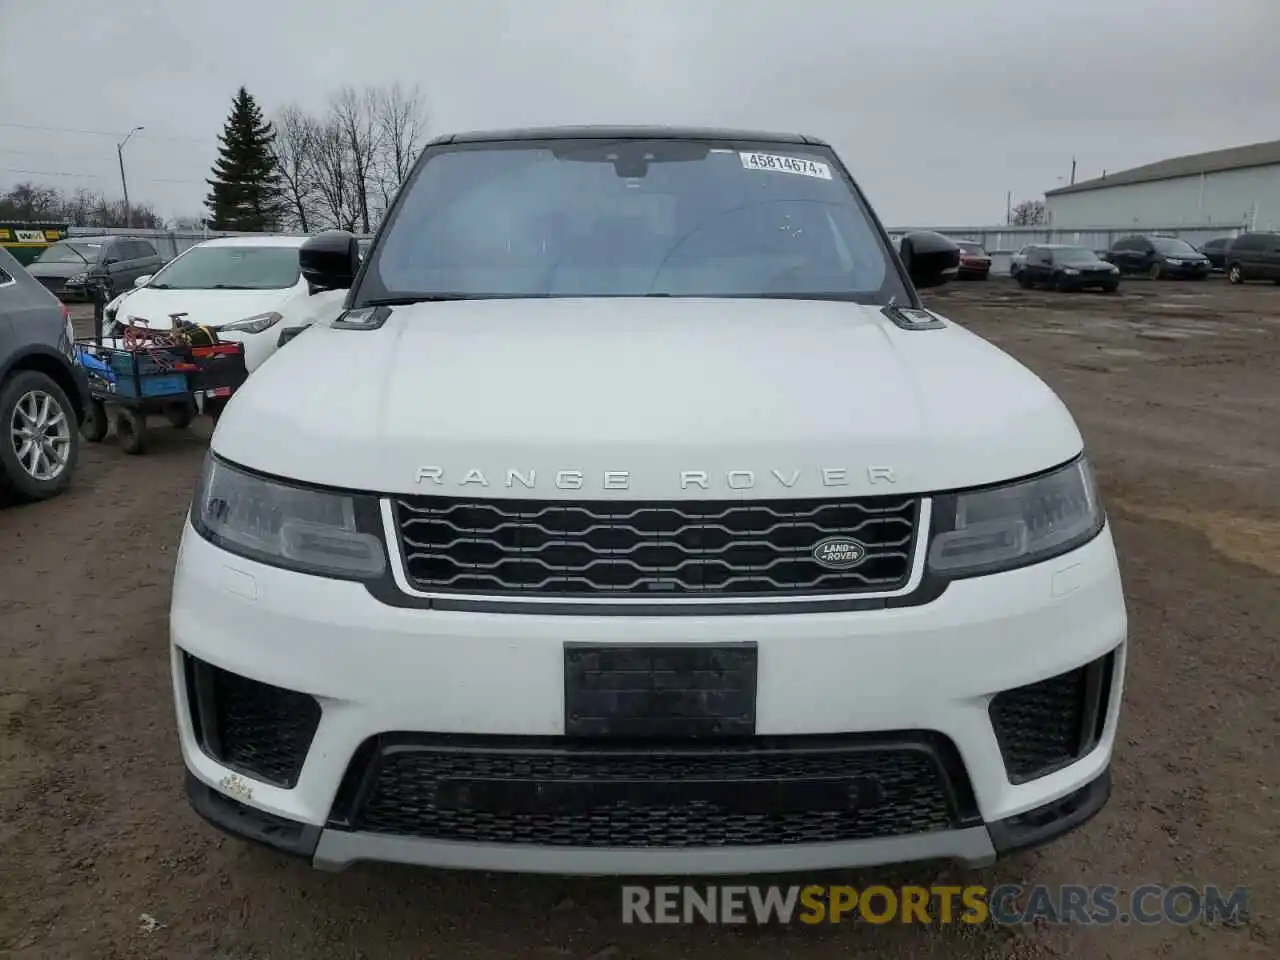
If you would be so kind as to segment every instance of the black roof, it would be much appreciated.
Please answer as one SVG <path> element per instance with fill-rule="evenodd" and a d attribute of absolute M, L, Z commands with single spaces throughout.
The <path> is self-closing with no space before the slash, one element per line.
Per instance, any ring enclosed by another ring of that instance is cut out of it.
<path fill-rule="evenodd" d="M 829 146 L 824 140 L 800 134 L 711 128 L 665 126 L 634 126 L 580 125 L 576 126 L 542 127 L 466 132 L 443 135 L 433 139 L 428 145 L 437 144 L 523 140 L 593 139 L 663 139 L 770 142 Z"/>

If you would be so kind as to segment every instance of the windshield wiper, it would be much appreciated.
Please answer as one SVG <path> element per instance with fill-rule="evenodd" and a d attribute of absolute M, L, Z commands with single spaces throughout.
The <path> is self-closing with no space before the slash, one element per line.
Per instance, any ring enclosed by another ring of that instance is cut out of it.
<path fill-rule="evenodd" d="M 251 286 L 239 285 L 223 283 L 216 283 L 207 289 L 222 290 L 254 290 L 259 288 Z"/>

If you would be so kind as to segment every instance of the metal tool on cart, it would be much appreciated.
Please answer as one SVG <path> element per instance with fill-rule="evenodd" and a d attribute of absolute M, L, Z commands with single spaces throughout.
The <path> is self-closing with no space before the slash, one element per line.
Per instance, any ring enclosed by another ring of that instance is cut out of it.
<path fill-rule="evenodd" d="M 88 375 L 91 401 L 81 432 L 87 441 L 101 442 L 112 426 L 126 454 L 143 454 L 148 443 L 148 416 L 163 415 L 174 429 L 186 429 L 201 413 L 216 418 L 229 398 L 248 376 L 240 343 L 219 341 L 216 332 L 186 320 L 186 314 L 171 315 L 173 330 L 159 331 L 134 321 L 119 338 L 77 340 L 78 359 Z"/>

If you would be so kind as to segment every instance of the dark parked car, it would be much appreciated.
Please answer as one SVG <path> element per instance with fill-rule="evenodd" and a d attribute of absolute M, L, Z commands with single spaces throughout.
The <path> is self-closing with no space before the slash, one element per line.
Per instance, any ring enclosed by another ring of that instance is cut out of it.
<path fill-rule="evenodd" d="M 29 272 L 56 296 L 65 301 L 91 299 L 91 284 L 97 282 L 103 284 L 108 300 L 132 287 L 138 279 L 156 273 L 165 261 L 149 241 L 125 236 L 96 236 L 63 240 L 49 246 L 28 268 Z"/>
<path fill-rule="evenodd" d="M 47 499 L 66 490 L 78 459 L 80 439 L 79 428 L 87 408 L 87 384 L 82 366 L 74 361 L 74 338 L 67 309 L 4 250 L 0 248 L 0 502 Z"/>
<path fill-rule="evenodd" d="M 1025 264 L 1026 256 L 1035 245 L 1031 244 L 1024 246 L 1010 256 L 1009 276 L 1015 280 Z"/>
<path fill-rule="evenodd" d="M 1144 275 L 1154 280 L 1169 278 L 1206 279 L 1212 270 L 1209 259 L 1189 243 L 1179 238 L 1159 235 L 1132 235 L 1116 241 L 1105 255 L 1105 259 L 1116 266 L 1122 274 Z"/>
<path fill-rule="evenodd" d="M 1210 262 L 1212 268 L 1217 271 L 1225 270 L 1225 254 L 1233 239 L 1232 237 L 1220 237 L 1211 240 L 1199 246 L 1199 250 Z"/>
<path fill-rule="evenodd" d="M 981 244 L 971 240 L 955 240 L 960 250 L 960 262 L 957 274 L 957 279 L 973 279 L 984 280 L 988 279 L 993 261 Z"/>
<path fill-rule="evenodd" d="M 1058 290 L 1077 290 L 1095 288 L 1112 293 L 1118 288 L 1120 277 L 1118 268 L 1098 257 L 1094 251 L 1076 246 L 1043 244 L 1025 248 L 1025 259 L 1016 276 L 1017 281 L 1024 289 L 1039 285 Z"/>
<path fill-rule="evenodd" d="M 1280 232 L 1247 232 L 1234 239 L 1228 248 L 1225 257 L 1227 275 L 1230 282 L 1237 284 L 1250 280 L 1271 280 L 1280 284 Z"/>

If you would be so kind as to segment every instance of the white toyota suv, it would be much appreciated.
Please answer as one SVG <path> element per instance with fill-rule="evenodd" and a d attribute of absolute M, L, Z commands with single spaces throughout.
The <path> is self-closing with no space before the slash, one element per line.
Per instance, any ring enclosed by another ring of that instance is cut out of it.
<path fill-rule="evenodd" d="M 180 548 L 171 607 L 172 673 L 189 801 L 211 823 L 335 870 L 360 859 L 500 870 L 597 874 L 733 873 L 828 868 L 945 857 L 973 865 L 1059 836 L 1105 805 L 1125 664 L 1127 618 L 1113 542 L 1075 422 L 1053 391 L 1003 352 L 921 306 L 916 290 L 954 275 L 957 247 L 934 234 L 904 237 L 900 257 L 836 153 L 813 137 L 704 130 L 572 128 L 447 136 L 427 146 L 363 262 L 354 236 L 332 231 L 307 241 L 299 260 L 314 289 L 349 289 L 342 314 L 285 348 L 232 398 L 215 432 Z"/>

